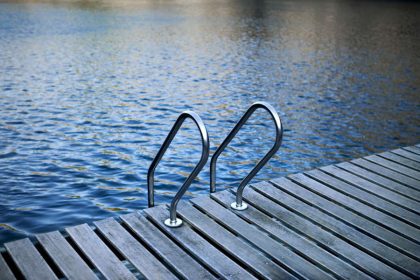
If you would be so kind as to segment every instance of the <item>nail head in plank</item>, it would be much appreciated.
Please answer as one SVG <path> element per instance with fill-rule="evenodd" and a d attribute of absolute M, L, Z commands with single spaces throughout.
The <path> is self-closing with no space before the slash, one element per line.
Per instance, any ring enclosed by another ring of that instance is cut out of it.
<path fill-rule="evenodd" d="M 181 201 L 178 206 L 178 212 L 182 218 L 190 223 L 195 228 L 208 238 L 220 246 L 234 256 L 252 270 L 260 277 L 266 279 L 296 279 L 296 278 L 277 265 L 259 251 L 253 247 L 252 247 L 218 224 L 209 217 L 195 208 L 189 203 Z"/>
<path fill-rule="evenodd" d="M 29 280 L 36 279 L 41 279 L 45 280 L 54 279 L 58 279 L 54 273 L 29 239 L 23 239 L 11 242 L 5 244 L 6 249 L 21 272 L 25 278 Z"/>
<path fill-rule="evenodd" d="M 97 228 L 105 237 L 125 258 L 131 262 L 146 279 L 178 279 L 140 243 L 123 228 L 117 221 L 111 218 L 100 221 L 94 222 Z"/>
<path fill-rule="evenodd" d="M 35 235 L 41 245 L 51 258 L 63 274 L 63 275 L 69 279 L 84 279 L 88 280 L 92 279 L 98 279 L 94 273 L 58 231 L 51 232 L 42 234 Z"/>
<path fill-rule="evenodd" d="M 0 275 L 2 280 L 14 280 L 16 279 L 12 272 L 8 266 L 2 255 L 0 253 Z"/>
<path fill-rule="evenodd" d="M 66 228 L 67 232 L 76 244 L 85 255 L 102 274 L 108 279 L 127 279 L 137 279 L 102 241 L 87 224 L 82 224 L 82 225 Z"/>
<path fill-rule="evenodd" d="M 194 259 L 184 251 L 143 216 L 138 213 L 132 213 L 121 216 L 121 218 L 127 226 L 161 258 L 173 269 L 184 278 L 189 279 L 217 279 Z"/>
<path fill-rule="evenodd" d="M 249 224 L 237 216 L 229 210 L 225 208 L 213 200 L 207 197 L 199 197 L 191 200 L 192 203 L 204 211 L 210 216 L 218 221 L 235 233 L 244 238 L 249 242 L 253 244 L 261 250 L 286 266 L 302 277 L 312 278 L 327 279 L 332 278 L 332 276 L 315 265 L 292 251 L 288 248 L 270 237 L 264 232 Z"/>
<path fill-rule="evenodd" d="M 260 227 L 283 242 L 287 244 L 293 248 L 293 250 L 300 252 L 301 255 L 305 255 L 321 266 L 323 266 L 332 272 L 336 276 L 340 278 L 363 279 L 370 279 L 371 277 L 355 268 L 341 259 L 321 248 L 313 242 L 274 219 L 253 207 L 249 207 L 246 211 L 232 211 L 236 214 L 246 220 Z M 224 205 L 226 207 L 230 207 L 231 202 L 236 198 L 232 193 L 226 191 L 211 194 L 213 199 Z"/>
<path fill-rule="evenodd" d="M 185 221 L 182 226 L 177 228 L 170 228 L 164 225 L 163 221 L 168 217 L 168 211 L 162 206 L 146 209 L 145 212 L 160 228 L 183 245 L 189 252 L 201 261 L 206 263 L 210 269 L 211 269 L 217 274 L 224 278 L 233 279 L 256 279 L 252 275 L 237 264 L 217 249 L 207 241 L 191 229 Z"/>

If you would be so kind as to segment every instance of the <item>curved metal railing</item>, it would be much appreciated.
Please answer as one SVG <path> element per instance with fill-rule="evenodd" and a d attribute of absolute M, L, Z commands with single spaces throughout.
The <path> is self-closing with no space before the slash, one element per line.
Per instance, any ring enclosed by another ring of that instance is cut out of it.
<path fill-rule="evenodd" d="M 281 120 L 275 109 L 269 104 L 265 102 L 257 102 L 252 104 L 236 125 L 218 148 L 214 154 L 211 159 L 210 170 L 210 191 L 211 193 L 215 192 L 216 188 L 216 164 L 217 160 L 220 155 L 253 113 L 256 110 L 260 108 L 264 109 L 269 112 L 275 124 L 276 132 L 276 136 L 275 143 L 269 151 L 258 163 L 251 171 L 241 182 L 237 190 L 236 197 L 236 202 L 231 203 L 231 207 L 237 210 L 244 210 L 247 208 L 247 204 L 244 202 L 242 200 L 243 191 L 245 187 L 249 182 L 269 160 L 277 151 L 280 147 L 282 142 L 283 130 Z"/>
<path fill-rule="evenodd" d="M 170 227 L 178 227 L 182 225 L 182 219 L 177 218 L 176 211 L 177 205 L 179 201 L 191 184 L 192 182 L 207 162 L 209 154 L 209 139 L 206 127 L 199 115 L 192 111 L 185 111 L 179 116 L 150 166 L 148 172 L 147 178 L 148 184 L 148 207 L 154 207 L 154 172 L 157 166 L 179 129 L 187 118 L 191 118 L 195 123 L 200 131 L 202 142 L 202 154 L 200 160 L 183 184 L 179 191 L 177 192 L 170 205 L 170 215 L 169 219 L 165 220 L 165 224 Z"/>

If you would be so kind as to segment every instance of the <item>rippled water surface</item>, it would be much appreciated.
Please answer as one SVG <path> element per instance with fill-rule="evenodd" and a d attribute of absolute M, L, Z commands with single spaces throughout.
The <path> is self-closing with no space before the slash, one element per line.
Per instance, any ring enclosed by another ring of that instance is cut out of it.
<path fill-rule="evenodd" d="M 200 114 L 208 128 L 213 151 L 251 103 L 260 100 L 270 102 L 281 115 L 285 128 L 283 146 L 255 180 L 264 180 L 372 153 L 419 142 L 420 9 L 418 3 L 399 1 L 141 1 L 81 1 L 0 2 L 0 243 L 37 233 L 125 213 L 146 207 L 146 175 L 149 164 L 179 113 L 188 109 Z M 270 118 L 259 112 L 218 161 L 218 189 L 236 186 L 268 148 L 274 136 Z M 187 122 L 158 167 L 156 173 L 157 203 L 169 202 L 200 156 L 200 139 L 192 122 Z M 187 193 L 187 197 L 208 193 L 208 164 Z"/>

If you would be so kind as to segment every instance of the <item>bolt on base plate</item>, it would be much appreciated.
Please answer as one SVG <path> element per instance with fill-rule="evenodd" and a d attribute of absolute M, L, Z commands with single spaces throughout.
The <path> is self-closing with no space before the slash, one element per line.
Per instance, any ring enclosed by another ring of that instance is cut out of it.
<path fill-rule="evenodd" d="M 243 201 L 241 205 L 239 205 L 235 202 L 234 202 L 231 204 L 231 208 L 236 209 L 234 210 L 242 211 L 248 208 L 248 205 L 244 202 Z"/>
<path fill-rule="evenodd" d="M 171 219 L 169 218 L 165 220 L 164 223 L 166 226 L 174 228 L 179 227 L 182 225 L 183 221 L 177 217 L 175 221 L 171 221 Z"/>

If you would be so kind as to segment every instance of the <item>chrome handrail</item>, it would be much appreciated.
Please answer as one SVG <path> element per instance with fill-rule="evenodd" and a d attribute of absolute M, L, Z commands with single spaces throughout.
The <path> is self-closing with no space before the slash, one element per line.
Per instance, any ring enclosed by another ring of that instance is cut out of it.
<path fill-rule="evenodd" d="M 192 111 L 185 111 L 179 116 L 150 166 L 148 172 L 147 178 L 148 184 L 148 207 L 154 207 L 154 172 L 157 166 L 179 129 L 187 118 L 191 118 L 195 123 L 200 131 L 202 143 L 202 154 L 200 160 L 191 173 L 185 181 L 180 189 L 176 194 L 170 205 L 170 219 L 165 220 L 165 224 L 170 227 L 178 227 L 182 225 L 182 219 L 177 218 L 176 211 L 177 205 L 179 201 L 191 184 L 192 182 L 207 162 L 209 154 L 209 139 L 206 127 L 199 115 Z"/>
<path fill-rule="evenodd" d="M 276 137 L 274 146 L 268 152 L 258 163 L 251 171 L 241 182 L 237 190 L 236 197 L 236 202 L 231 203 L 231 207 L 237 210 L 244 210 L 247 208 L 247 204 L 244 202 L 242 200 L 243 191 L 245 187 L 249 182 L 259 171 L 277 151 L 281 145 L 283 133 L 283 129 L 282 125 L 281 120 L 275 109 L 269 104 L 265 102 L 256 102 L 250 106 L 250 107 L 235 126 L 222 143 L 215 152 L 211 159 L 210 168 L 210 191 L 211 193 L 215 192 L 216 188 L 216 163 L 219 156 L 241 128 L 255 111 L 260 108 L 264 109 L 269 112 L 275 124 L 276 130 Z"/>

